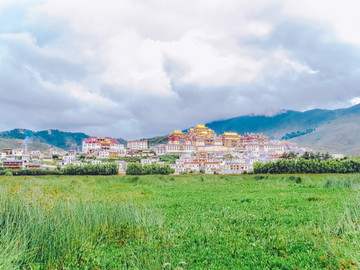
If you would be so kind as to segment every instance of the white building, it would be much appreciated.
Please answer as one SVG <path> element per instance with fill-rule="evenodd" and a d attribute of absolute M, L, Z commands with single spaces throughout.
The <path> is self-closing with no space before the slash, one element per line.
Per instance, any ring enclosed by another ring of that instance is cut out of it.
<path fill-rule="evenodd" d="M 252 152 L 259 152 L 260 148 L 261 147 L 257 144 L 247 144 L 245 148 L 247 150 L 245 151 Z"/>
<path fill-rule="evenodd" d="M 102 164 L 102 161 L 100 160 L 92 160 L 91 163 L 93 165 L 97 165 Z"/>
<path fill-rule="evenodd" d="M 164 144 L 159 144 L 161 145 L 157 145 L 153 147 L 153 149 L 157 156 L 166 155 L 167 153 L 166 145 Z"/>
<path fill-rule="evenodd" d="M 166 145 L 166 153 L 169 154 L 187 153 L 192 153 L 196 151 L 196 146 L 193 144 L 186 142 L 186 143 L 182 145 L 174 143 L 170 143 Z"/>
<path fill-rule="evenodd" d="M 267 152 L 276 154 L 280 154 L 284 153 L 285 149 L 285 146 L 282 144 L 276 144 L 273 143 L 269 144 L 265 144 L 264 147 L 264 151 Z"/>
<path fill-rule="evenodd" d="M 14 156 L 21 157 L 24 150 L 19 148 L 17 149 L 13 149 L 12 152 L 13 157 Z"/>
<path fill-rule="evenodd" d="M 188 172 L 199 173 L 200 171 L 200 163 L 198 162 L 184 162 L 185 170 Z"/>
<path fill-rule="evenodd" d="M 131 140 L 127 141 L 127 147 L 128 149 L 137 150 L 141 150 L 146 149 L 148 148 L 148 144 L 147 140 Z"/>
<path fill-rule="evenodd" d="M 244 161 L 236 160 L 235 161 L 229 160 L 231 161 L 226 161 L 223 167 L 225 171 L 225 173 L 232 174 L 237 174 L 242 173 L 249 170 L 249 168 L 245 163 Z"/>
<path fill-rule="evenodd" d="M 58 155 L 59 154 L 58 151 L 52 148 L 49 150 L 49 153 L 52 155 Z"/>
<path fill-rule="evenodd" d="M 220 163 L 218 162 L 205 162 L 204 165 L 204 170 L 206 174 L 214 174 L 215 172 L 219 172 L 220 168 Z"/>
<path fill-rule="evenodd" d="M 143 166 L 146 165 L 151 165 L 152 164 L 152 160 L 149 158 L 145 159 L 141 159 L 141 163 Z"/>
<path fill-rule="evenodd" d="M 82 145 L 82 151 L 87 154 L 96 152 L 101 151 L 115 152 L 119 152 L 124 149 L 124 145 L 120 144 L 119 143 L 119 142 L 109 137 L 91 137 L 83 140 Z"/>
<path fill-rule="evenodd" d="M 7 155 L 6 154 L 6 153 L 1 152 L 0 155 L 0 159 L 5 159 Z"/>
<path fill-rule="evenodd" d="M 38 150 L 34 150 L 36 151 L 31 151 L 30 153 L 30 157 L 33 158 L 40 158 L 41 154 L 42 153 Z"/>
<path fill-rule="evenodd" d="M 101 159 L 105 159 L 110 157 L 110 155 L 108 151 L 100 151 L 99 150 L 98 155 L 97 157 Z"/>
<path fill-rule="evenodd" d="M 25 161 L 29 161 L 30 159 L 30 155 L 28 154 L 22 154 L 21 159 Z"/>
<path fill-rule="evenodd" d="M 174 174 L 180 174 L 184 172 L 186 172 L 186 168 L 184 164 L 182 163 L 178 163 L 174 164 L 170 164 L 170 167 L 174 169 L 175 170 Z"/>
<path fill-rule="evenodd" d="M 76 156 L 74 155 L 66 155 L 68 156 L 63 156 L 64 163 L 68 164 L 71 163 L 76 160 Z"/>

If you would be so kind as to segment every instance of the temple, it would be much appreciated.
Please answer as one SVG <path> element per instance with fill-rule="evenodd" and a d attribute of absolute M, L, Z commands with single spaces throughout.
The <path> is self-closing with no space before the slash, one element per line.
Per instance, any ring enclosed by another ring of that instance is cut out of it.
<path fill-rule="evenodd" d="M 113 152 L 117 152 L 122 149 L 124 149 L 124 145 L 120 145 L 119 142 L 109 137 L 91 137 L 83 140 L 82 145 L 82 150 L 83 152 L 88 154 L 96 152 L 104 151 Z"/>

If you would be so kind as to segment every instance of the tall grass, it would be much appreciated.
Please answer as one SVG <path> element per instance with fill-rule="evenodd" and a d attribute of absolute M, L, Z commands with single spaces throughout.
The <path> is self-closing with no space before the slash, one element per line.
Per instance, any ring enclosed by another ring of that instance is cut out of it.
<path fill-rule="evenodd" d="M 136 176 L 84 176 L 0 177 L 0 269 L 196 269 L 355 269 L 360 267 L 360 202 L 359 175 L 265 175 L 261 176 L 247 175 L 236 176 L 226 175 Z"/>
<path fill-rule="evenodd" d="M 107 245 L 121 245 L 137 237 L 137 229 L 141 227 L 145 231 L 158 221 L 155 214 L 143 207 L 141 211 L 131 202 L 107 201 L 94 203 L 86 199 L 69 197 L 60 192 L 51 192 L 45 193 L 40 185 L 18 184 L 3 186 L 0 191 L 0 269 L 12 269 L 38 267 L 50 269 L 60 269 L 65 266 L 72 268 L 79 267 L 83 264 L 97 266 L 105 266 L 101 262 L 89 261 L 97 257 L 89 255 L 99 247 L 103 248 Z"/>

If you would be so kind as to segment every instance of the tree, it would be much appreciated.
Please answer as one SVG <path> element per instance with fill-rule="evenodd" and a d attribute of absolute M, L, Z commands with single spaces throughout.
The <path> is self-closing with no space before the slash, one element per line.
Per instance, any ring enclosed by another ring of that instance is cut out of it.
<path fill-rule="evenodd" d="M 130 163 L 127 165 L 126 174 L 127 175 L 142 175 L 143 173 L 143 169 L 141 164 L 139 163 Z"/>

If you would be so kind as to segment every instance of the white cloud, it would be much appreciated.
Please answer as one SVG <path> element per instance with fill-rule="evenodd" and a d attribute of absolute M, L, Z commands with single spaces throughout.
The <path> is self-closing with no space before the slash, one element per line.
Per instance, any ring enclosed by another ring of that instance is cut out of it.
<path fill-rule="evenodd" d="M 328 26 L 329 28 L 333 28 L 336 32 L 337 36 L 346 42 L 351 42 L 360 46 L 360 36 L 356 34 L 356 29 L 360 29 L 360 18 L 358 15 L 358 11 L 360 8 L 360 2 L 356 0 L 330 1 L 326 0 L 319 0 L 315 1 L 309 0 L 300 0 L 298 1 L 284 1 L 284 13 L 291 15 L 296 16 L 300 19 L 308 19 L 312 20 L 314 24 L 321 23 Z"/>
<path fill-rule="evenodd" d="M 354 67 L 358 65 L 359 25 L 360 21 L 357 12 L 359 5 L 355 0 L 338 3 L 321 0 L 316 2 L 310 1 L 261 0 L 251 1 L 225 0 L 166 1 L 156 0 L 106 0 L 102 1 L 68 0 L 28 1 L 1 1 L 0 8 L 14 5 L 25 13 L 12 28 L 0 29 L 0 68 L 20 77 L 25 72 L 28 80 L 40 86 L 40 91 L 57 97 L 60 93 L 74 104 L 69 110 L 66 106 L 59 106 L 57 113 L 63 115 L 69 126 L 81 125 L 81 129 L 91 132 L 111 132 L 113 136 L 141 136 L 165 133 L 176 127 L 185 128 L 193 124 L 248 113 L 270 113 L 285 108 L 301 109 L 310 106 L 326 106 L 340 99 L 345 103 L 360 94 L 356 87 L 359 75 Z M 3 80 L 2 91 L 25 92 L 27 88 L 14 90 L 14 86 Z M 299 25 L 295 32 L 286 32 L 281 28 L 295 22 Z M 347 42 L 355 43 L 354 52 L 345 48 Z M 338 87 L 343 87 L 348 90 L 340 95 Z M 42 123 L 51 123 L 52 118 L 47 121 L 42 118 Z"/>
<path fill-rule="evenodd" d="M 352 105 L 355 105 L 360 104 L 360 97 L 356 97 L 350 100 L 350 101 Z"/>

